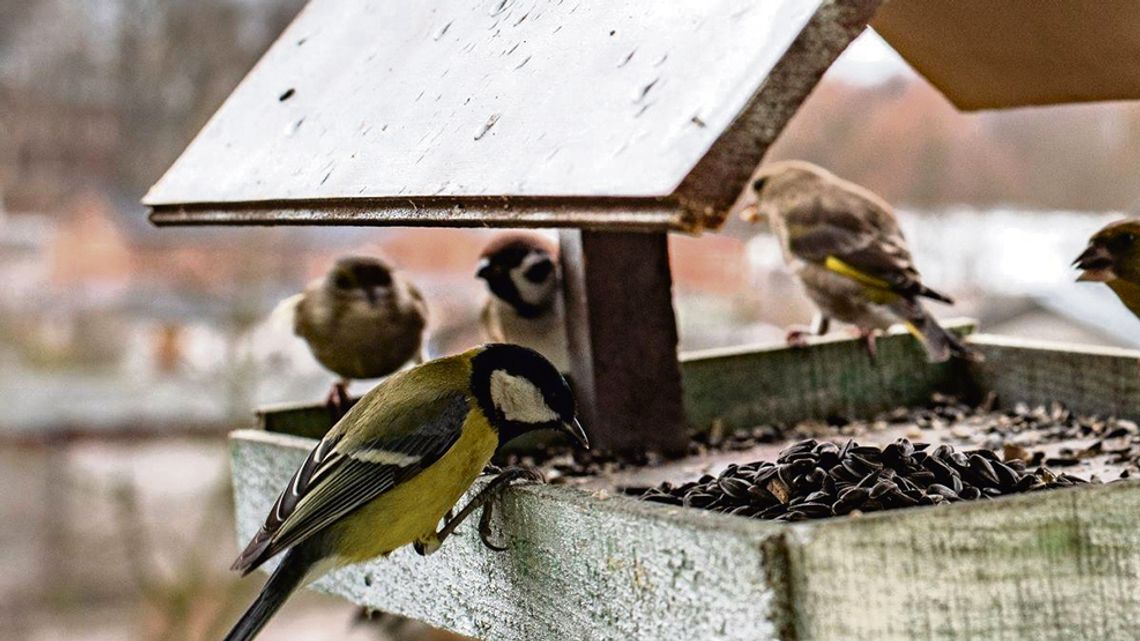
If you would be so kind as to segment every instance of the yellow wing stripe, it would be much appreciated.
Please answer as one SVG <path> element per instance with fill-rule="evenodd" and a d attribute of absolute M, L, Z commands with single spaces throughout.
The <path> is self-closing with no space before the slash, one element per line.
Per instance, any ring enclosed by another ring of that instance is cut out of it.
<path fill-rule="evenodd" d="M 908 332 L 920 341 L 925 341 L 924 337 L 918 327 L 910 321 L 906 321 L 904 325 Z"/>
<path fill-rule="evenodd" d="M 869 275 L 856 269 L 839 259 L 833 256 L 828 256 L 824 264 L 825 268 L 870 287 L 889 290 L 891 286 L 889 282 Z"/>

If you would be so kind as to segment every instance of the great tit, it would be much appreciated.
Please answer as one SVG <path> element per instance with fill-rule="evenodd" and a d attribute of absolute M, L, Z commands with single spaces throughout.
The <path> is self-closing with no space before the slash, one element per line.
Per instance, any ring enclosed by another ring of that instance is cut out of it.
<path fill-rule="evenodd" d="M 982 358 L 936 322 L 918 299 L 927 298 L 949 304 L 954 301 L 923 284 L 890 206 L 880 197 L 865 188 L 839 178 L 820 167 L 801 161 L 784 161 L 764 165 L 753 175 L 749 196 L 744 201 L 743 219 L 753 221 L 766 218 L 781 244 L 786 261 L 820 311 L 811 329 L 793 328 L 788 337 L 790 344 L 802 343 L 806 333 L 826 334 L 831 317 L 857 326 L 871 356 L 875 357 L 875 333 L 901 321 L 923 345 L 931 362 L 944 362 L 952 356 L 974 360 Z"/>
<path fill-rule="evenodd" d="M 333 568 L 382 556 L 410 543 L 422 554 L 432 553 L 486 495 L 473 501 L 436 531 L 437 527 L 503 444 L 522 434 L 543 429 L 560 430 L 588 449 L 588 439 L 575 417 L 575 403 L 565 379 L 543 356 L 523 346 L 493 343 L 453 356 L 438 359 L 392 375 L 360 399 L 313 449 L 273 505 L 265 522 L 231 567 L 245 575 L 276 555 L 286 553 L 256 599 L 226 637 L 226 641 L 251 640 L 294 590 Z M 502 486 L 497 479 L 492 490 Z"/>
<path fill-rule="evenodd" d="M 427 322 L 427 307 L 417 287 L 379 258 L 360 256 L 347 256 L 339 259 L 325 276 L 310 283 L 294 303 L 294 333 L 306 341 L 316 360 L 341 378 L 334 386 L 329 398 L 330 405 L 344 410 L 348 401 L 345 389 L 349 380 L 379 378 L 390 374 L 412 360 L 419 361 L 424 330 Z"/>
<path fill-rule="evenodd" d="M 1083 271 L 1076 280 L 1081 281 L 1102 282 L 1108 286 L 1134 315 L 1140 316 L 1140 236 L 1140 219 L 1130 218 L 1111 223 L 1094 234 L 1083 252 L 1074 262 L 1074 266 Z"/>
<path fill-rule="evenodd" d="M 507 342 L 524 345 L 542 353 L 562 371 L 567 371 L 569 363 L 557 246 L 540 235 L 511 232 L 498 235 L 484 248 L 477 269 L 477 277 L 485 281 L 490 292 L 480 317 L 484 340 Z"/>

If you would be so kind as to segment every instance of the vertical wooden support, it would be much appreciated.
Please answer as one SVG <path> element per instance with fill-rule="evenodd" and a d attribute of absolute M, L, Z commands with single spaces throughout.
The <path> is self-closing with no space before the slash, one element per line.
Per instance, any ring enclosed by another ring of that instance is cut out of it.
<path fill-rule="evenodd" d="M 672 303 L 672 286 L 666 233 L 604 232 L 565 230 L 560 233 L 572 375 L 582 417 L 592 440 L 599 449 L 629 453 L 650 450 L 679 455 L 686 450 L 688 439 L 683 410 L 680 371 L 677 358 L 677 332 Z"/>

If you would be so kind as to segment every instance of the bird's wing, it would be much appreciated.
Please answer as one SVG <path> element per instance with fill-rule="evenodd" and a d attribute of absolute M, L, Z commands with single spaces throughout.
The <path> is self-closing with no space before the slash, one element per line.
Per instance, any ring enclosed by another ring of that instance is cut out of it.
<path fill-rule="evenodd" d="M 878 204 L 845 192 L 824 197 L 804 198 L 792 204 L 785 212 L 790 251 L 801 259 L 822 265 L 830 270 L 857 281 L 874 291 L 908 297 L 924 296 L 951 303 L 949 298 L 924 286 L 907 247 L 905 239 L 892 215 Z"/>
<path fill-rule="evenodd" d="M 334 430 L 314 448 L 276 501 L 264 524 L 231 567 L 247 574 L 272 556 L 307 539 L 358 508 L 413 477 L 443 456 L 459 438 L 469 407 L 466 394 L 457 392 L 417 406 L 413 411 L 395 416 L 378 437 L 348 446 L 342 436 L 345 430 Z M 371 420 L 367 414 L 359 413 L 359 420 Z"/>
<path fill-rule="evenodd" d="M 299 293 L 291 296 L 279 302 L 270 313 L 269 318 L 269 322 L 275 327 L 280 327 L 289 326 L 296 335 L 299 311 L 302 306 L 305 294 Z"/>

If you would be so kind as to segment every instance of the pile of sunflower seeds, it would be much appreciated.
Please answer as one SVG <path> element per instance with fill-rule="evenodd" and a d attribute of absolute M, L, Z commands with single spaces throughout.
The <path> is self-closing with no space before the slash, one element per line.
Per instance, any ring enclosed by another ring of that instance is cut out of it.
<path fill-rule="evenodd" d="M 674 487 L 667 483 L 641 493 L 642 500 L 711 510 L 754 518 L 793 521 L 916 506 L 979 499 L 1086 483 L 1083 479 L 1066 474 L 1056 474 L 1044 467 L 1028 470 L 1023 460 L 1002 461 L 991 450 L 960 451 L 947 444 L 932 446 L 902 438 L 884 447 L 860 446 L 852 440 L 843 445 L 807 439 L 782 450 L 776 462 L 759 461 L 743 465 L 730 465 L 718 476 L 706 475 L 699 480 Z"/>

